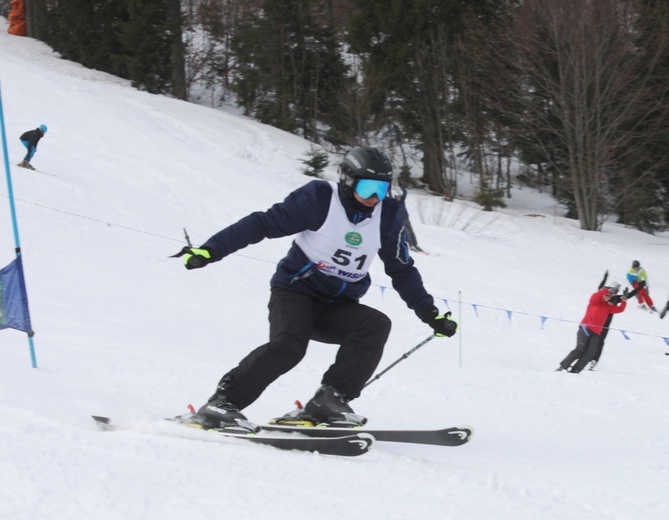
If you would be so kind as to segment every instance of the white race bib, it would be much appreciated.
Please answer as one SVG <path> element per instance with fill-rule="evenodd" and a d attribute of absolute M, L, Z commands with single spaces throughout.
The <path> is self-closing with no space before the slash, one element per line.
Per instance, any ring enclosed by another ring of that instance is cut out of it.
<path fill-rule="evenodd" d="M 315 231 L 305 231 L 299 234 L 295 241 L 309 259 L 322 272 L 327 275 L 354 282 L 366 276 L 373 260 L 381 246 L 380 228 L 382 203 L 377 204 L 370 217 L 357 224 L 351 223 L 337 193 L 337 184 L 330 182 L 332 189 L 331 201 L 327 217 L 321 227 Z"/>

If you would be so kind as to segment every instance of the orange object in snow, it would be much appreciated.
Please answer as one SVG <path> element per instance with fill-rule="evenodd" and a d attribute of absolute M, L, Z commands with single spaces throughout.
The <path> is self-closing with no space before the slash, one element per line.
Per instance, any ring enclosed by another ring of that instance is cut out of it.
<path fill-rule="evenodd" d="M 10 34 L 21 36 L 27 36 L 27 30 L 25 16 L 25 5 L 24 0 L 11 0 L 11 9 L 8 18 L 9 25 L 8 32 Z"/>

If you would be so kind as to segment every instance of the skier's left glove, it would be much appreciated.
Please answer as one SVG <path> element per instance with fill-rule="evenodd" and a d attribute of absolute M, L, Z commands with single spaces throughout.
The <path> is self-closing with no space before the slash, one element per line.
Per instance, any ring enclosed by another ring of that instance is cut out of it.
<path fill-rule="evenodd" d="M 452 337 L 457 332 L 457 323 L 449 317 L 452 315 L 450 311 L 440 316 L 437 308 L 433 307 L 424 319 L 424 321 L 433 328 L 435 335 L 439 337 Z"/>

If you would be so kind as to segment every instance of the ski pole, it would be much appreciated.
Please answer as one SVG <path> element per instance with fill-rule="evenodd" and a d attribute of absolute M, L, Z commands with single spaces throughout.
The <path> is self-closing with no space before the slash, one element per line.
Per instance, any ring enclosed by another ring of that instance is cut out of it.
<path fill-rule="evenodd" d="M 183 228 L 184 233 L 186 241 L 188 245 L 183 247 L 181 251 L 174 255 L 169 256 L 169 258 L 177 258 L 182 256 L 185 254 L 189 253 L 192 247 L 192 244 L 185 228 Z"/>
<path fill-rule="evenodd" d="M 192 247 L 192 244 L 189 237 L 187 232 L 185 228 L 183 228 L 184 233 L 185 237 L 186 240 L 189 247 Z"/>
<path fill-rule="evenodd" d="M 365 384 L 363 388 L 365 388 L 378 379 L 387 372 L 399 363 L 408 357 L 412 354 L 417 350 L 436 337 L 437 335 L 433 334 L 422 341 L 410 350 L 405 353 L 398 359 L 382 371 L 375 376 L 369 381 Z"/>

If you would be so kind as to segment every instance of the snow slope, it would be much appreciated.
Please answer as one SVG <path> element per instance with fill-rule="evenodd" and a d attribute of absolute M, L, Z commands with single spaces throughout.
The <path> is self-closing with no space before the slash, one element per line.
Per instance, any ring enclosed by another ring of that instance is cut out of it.
<path fill-rule="evenodd" d="M 458 336 L 431 341 L 368 388 L 352 405 L 376 427 L 473 425 L 477 433 L 470 444 L 456 449 L 379 443 L 371 454 L 351 460 L 227 442 L 159 420 L 204 403 L 221 375 L 267 337 L 268 281 L 292 238 L 263 241 L 202 270 L 187 271 L 171 256 L 184 245 L 184 226 L 195 244 L 250 212 L 265 209 L 308 180 L 300 173 L 309 142 L 243 117 L 133 90 L 126 81 L 61 60 L 39 41 L 7 35 L 5 21 L 0 26 L 0 76 L 11 167 L 39 368 L 31 368 L 26 335 L 9 329 L 0 332 L 0 518 L 64 520 L 95 519 L 141 520 L 317 517 L 322 520 L 458 518 L 477 520 L 630 520 L 667 518 L 669 473 L 668 350 L 669 323 L 630 304 L 626 312 L 615 317 L 599 369 L 576 376 L 553 370 L 573 347 L 578 323 L 605 270 L 621 283 L 632 259 L 639 259 L 650 274 L 651 294 L 660 308 L 669 290 L 669 233 L 651 236 L 610 223 L 599 233 L 581 231 L 543 194 L 516 188 L 506 210 L 485 213 L 469 202 L 449 203 L 414 190 L 407 202 L 420 245 L 433 254 L 415 259 L 427 287 L 444 311 L 451 309 L 461 325 Z M 335 347 L 314 343 L 300 366 L 274 383 L 245 413 L 258 422 L 292 409 L 294 399 L 307 400 L 318 387 L 322 373 L 334 358 Z M 396 296 L 378 260 L 372 271 L 374 285 L 363 301 L 386 312 L 394 321 L 380 371 L 431 333 Z M 18 135 L 43 123 L 50 128 L 33 161 L 38 173 L 14 167 L 24 154 Z M 0 183 L 0 267 L 14 259 L 14 244 L 5 182 Z M 130 428 L 116 433 L 99 433 L 89 414 L 111 415 Z M 336 179 L 334 161 L 326 178 Z"/>

